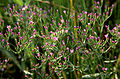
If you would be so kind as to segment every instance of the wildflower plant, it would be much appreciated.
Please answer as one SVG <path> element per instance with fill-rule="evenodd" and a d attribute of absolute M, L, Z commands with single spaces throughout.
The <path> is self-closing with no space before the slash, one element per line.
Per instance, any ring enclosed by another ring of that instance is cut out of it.
<path fill-rule="evenodd" d="M 39 79 L 52 78 L 55 76 L 59 78 L 66 78 L 77 71 L 82 75 L 78 75 L 78 78 L 85 78 L 89 76 L 89 74 L 94 74 L 96 75 L 92 77 L 105 78 L 109 78 L 114 71 L 112 63 L 106 63 L 112 60 L 116 60 L 117 59 L 112 56 L 106 56 L 111 52 L 109 51 L 115 50 L 120 38 L 120 24 L 115 26 L 114 28 L 110 29 L 109 25 L 105 25 L 106 20 L 112 15 L 113 7 L 106 7 L 104 11 L 102 13 L 101 9 L 103 6 L 103 0 L 100 1 L 102 2 L 97 2 L 93 1 L 93 6 L 91 12 L 83 11 L 77 14 L 78 21 L 82 23 L 75 26 L 74 27 L 74 22 L 75 10 L 73 13 L 69 11 L 65 10 L 64 9 L 62 14 L 59 13 L 59 9 L 49 8 L 48 9 L 48 10 L 36 6 L 26 5 L 22 6 L 21 8 L 16 5 L 12 5 L 12 9 L 9 5 L 7 9 L 9 23 L 6 27 L 5 32 L 2 32 L 3 28 L 1 28 L 0 33 L 0 47 L 1 49 L 5 49 L 9 52 L 11 52 L 15 55 L 18 55 L 21 70 L 25 73 L 25 78 L 37 78 Z M 3 27 L 4 25 L 4 19 L 3 21 L 1 17 L 0 22 L 0 26 Z M 103 28 L 107 29 L 106 34 L 102 35 L 104 29 Z M 79 59 L 76 60 L 76 58 L 78 54 L 79 58 Z M 29 65 L 25 63 L 30 63 L 30 67 Z M 77 77 L 75 75 L 74 73 L 73 77 Z M 1 70 L 3 66 L 0 66 Z M 77 36 L 76 38 L 76 34 L 77 32 Z M 76 64 L 79 63 L 79 65 Z M 78 30 L 73 30 L 76 29 Z M 77 61 L 76 63 L 75 60 Z"/>

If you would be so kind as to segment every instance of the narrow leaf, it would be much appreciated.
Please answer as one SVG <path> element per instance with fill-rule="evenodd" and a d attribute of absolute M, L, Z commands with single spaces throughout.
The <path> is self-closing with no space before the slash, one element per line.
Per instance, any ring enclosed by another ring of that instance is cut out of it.
<path fill-rule="evenodd" d="M 0 51 L 8 57 L 13 60 L 13 62 L 17 65 L 20 70 L 23 70 L 19 63 L 15 57 L 11 52 L 9 52 L 6 50 L 2 48 L 0 48 Z"/>

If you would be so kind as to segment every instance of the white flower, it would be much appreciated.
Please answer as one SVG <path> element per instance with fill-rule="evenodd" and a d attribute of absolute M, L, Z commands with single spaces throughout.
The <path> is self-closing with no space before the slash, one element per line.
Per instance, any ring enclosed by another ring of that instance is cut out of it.
<path fill-rule="evenodd" d="M 23 11 L 28 8 L 26 7 L 28 6 L 26 6 L 22 8 Z"/>
<path fill-rule="evenodd" d="M 64 19 L 61 19 L 61 23 L 64 23 Z"/>
<path fill-rule="evenodd" d="M 6 27 L 9 29 L 12 27 L 10 25 Z"/>
<path fill-rule="evenodd" d="M 73 53 L 74 51 L 74 49 L 70 49 L 70 53 Z"/>

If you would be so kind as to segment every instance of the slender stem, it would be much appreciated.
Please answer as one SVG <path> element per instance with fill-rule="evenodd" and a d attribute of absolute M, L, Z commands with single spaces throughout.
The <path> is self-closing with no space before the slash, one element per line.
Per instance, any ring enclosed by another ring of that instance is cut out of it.
<path fill-rule="evenodd" d="M 77 18 L 77 12 L 75 11 L 74 13 L 73 10 L 76 10 L 74 8 L 73 2 L 74 1 L 70 0 L 71 8 L 71 14 L 74 15 L 74 26 L 77 26 L 77 20 L 76 22 Z M 79 65 L 79 55 L 77 54 L 78 55 L 74 55 L 74 60 L 73 58 L 74 65 L 80 66 Z M 74 73 L 76 77 L 76 79 L 79 79 L 79 75 L 80 77 L 79 73 L 80 75 L 79 71 L 74 71 Z M 75 36 L 75 38 L 78 38 L 77 32 L 77 28 L 74 28 Z"/>
<path fill-rule="evenodd" d="M 67 79 L 66 75 L 64 71 L 62 71 L 62 72 L 64 79 Z"/>

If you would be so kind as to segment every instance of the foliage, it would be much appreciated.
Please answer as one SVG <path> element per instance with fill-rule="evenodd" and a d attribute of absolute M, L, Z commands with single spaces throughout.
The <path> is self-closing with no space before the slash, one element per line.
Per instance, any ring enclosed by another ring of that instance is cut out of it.
<path fill-rule="evenodd" d="M 114 4 L 110 7 L 105 6 L 105 10 L 104 11 L 102 10 L 103 4 L 103 0 L 97 2 L 93 0 L 92 3 L 92 10 L 90 11 L 85 10 L 81 11 L 77 11 L 74 9 L 74 5 L 71 9 L 60 8 L 52 7 L 45 7 L 43 8 L 39 5 L 33 5 L 30 3 L 26 1 L 25 4 L 21 2 L 18 2 L 19 5 L 15 4 L 10 5 L 9 3 L 8 6 L 6 10 L 7 21 L 7 25 L 5 28 L 6 20 L 5 22 L 2 16 L 0 19 L 0 51 L 7 56 L 7 59 L 5 58 L 1 58 L 1 63 L 2 63 L 0 67 L 3 74 L 0 74 L 3 77 L 5 71 L 10 70 L 5 67 L 8 62 L 7 61 L 7 60 L 12 61 L 16 64 L 23 73 L 25 78 L 49 79 L 62 78 L 66 79 L 71 78 L 69 79 L 77 78 L 75 79 L 90 78 L 104 78 L 102 79 L 110 78 L 113 74 L 118 75 L 115 73 L 117 73 L 116 69 L 118 69 L 119 62 L 115 53 L 116 47 L 118 45 L 120 37 L 120 24 L 116 24 L 114 28 L 108 27 L 111 25 L 106 25 L 105 23 L 112 15 Z M 117 62 L 116 66 L 113 63 Z M 86 8 L 84 1 L 84 8 Z M 20 0 L 15 0 L 18 1 Z M 72 7 L 72 2 L 71 5 Z"/>

